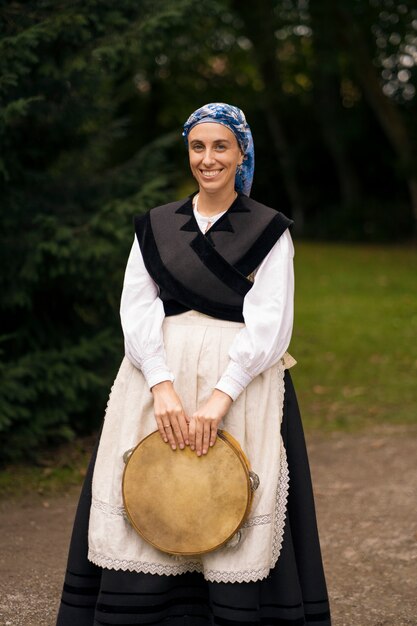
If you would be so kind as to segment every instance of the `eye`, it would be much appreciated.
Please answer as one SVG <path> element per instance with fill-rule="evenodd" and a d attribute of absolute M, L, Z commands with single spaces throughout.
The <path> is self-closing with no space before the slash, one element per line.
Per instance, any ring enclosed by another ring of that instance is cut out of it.
<path fill-rule="evenodd" d="M 221 143 L 216 145 L 216 150 L 223 151 L 226 149 L 226 145 Z"/>
<path fill-rule="evenodd" d="M 203 144 L 197 143 L 196 143 L 192 145 L 192 148 L 193 150 L 198 152 L 203 150 L 204 148 Z"/>

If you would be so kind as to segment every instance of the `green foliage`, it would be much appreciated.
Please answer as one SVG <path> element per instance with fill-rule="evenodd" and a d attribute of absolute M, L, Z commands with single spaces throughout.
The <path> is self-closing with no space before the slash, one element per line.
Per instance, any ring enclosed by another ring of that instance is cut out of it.
<path fill-rule="evenodd" d="M 4 297 L 2 303 L 4 327 L 7 332 L 1 339 L 3 361 L 1 365 L 0 423 L 6 455 L 32 449 L 49 439 L 71 436 L 71 425 L 86 430 L 96 422 L 104 407 L 104 399 L 122 353 L 121 336 L 118 320 L 118 298 L 123 277 L 123 270 L 133 237 L 131 217 L 166 199 L 167 175 L 151 176 L 147 181 L 142 157 L 135 161 L 136 180 L 140 185 L 139 190 L 103 202 L 101 206 L 92 206 L 90 215 L 72 215 L 35 214 L 24 231 L 6 233 L 3 252 L 9 271 L 3 275 L 1 286 Z M 102 182 L 102 187 L 113 182 L 114 188 L 124 179 L 125 191 L 133 174 L 125 171 Z M 148 155 L 147 163 L 155 164 L 158 146 L 154 145 L 153 159 Z"/>
<path fill-rule="evenodd" d="M 2 393 L 0 408 L 2 419 L 1 428 L 7 439 L 6 458 L 9 454 L 26 451 L 31 456 L 38 443 L 45 443 L 47 437 L 56 440 L 72 436 L 71 417 L 75 415 L 84 415 L 91 406 L 91 398 L 99 398 L 106 372 L 100 371 L 99 362 L 112 357 L 111 350 L 114 346 L 114 340 L 109 332 L 100 332 L 90 338 L 81 338 L 78 343 L 55 349 L 33 351 L 11 362 L 1 363 Z"/>
<path fill-rule="evenodd" d="M 111 27 L 112 36 L 127 24 L 129 12 L 137 19 L 142 19 L 134 2 L 121 4 L 116 12 L 108 2 L 84 3 L 82 11 L 71 2 L 61 8 L 46 2 L 32 4 L 32 21 L 27 21 L 26 7 L 16 4 L 12 30 L 2 41 L 0 54 L 4 79 L 1 84 L 4 107 L 1 114 L 0 131 L 4 143 L 0 259 L 3 270 L 0 278 L 2 315 L 0 405 L 0 429 L 4 459 L 35 453 L 40 444 L 73 436 L 74 429 L 87 432 L 103 413 L 106 395 L 122 352 L 121 332 L 118 321 L 118 302 L 127 255 L 133 239 L 132 217 L 172 195 L 172 167 L 168 156 L 175 137 L 168 133 L 137 148 L 135 152 L 117 159 L 112 156 L 112 145 L 127 131 L 116 111 L 120 72 L 113 74 L 94 60 L 93 48 L 102 32 Z"/>

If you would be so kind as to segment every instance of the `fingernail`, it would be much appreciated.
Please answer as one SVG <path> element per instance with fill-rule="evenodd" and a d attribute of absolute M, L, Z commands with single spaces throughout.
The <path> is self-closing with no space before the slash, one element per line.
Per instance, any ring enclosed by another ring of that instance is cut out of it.
<path fill-rule="evenodd" d="M 182 444 L 179 445 L 180 449 L 184 449 L 184 444 L 180 443 Z"/>
<path fill-rule="evenodd" d="M 195 447 L 193 446 L 191 446 L 191 450 L 194 451 L 195 449 Z"/>
<path fill-rule="evenodd" d="M 176 446 L 174 445 L 172 445 L 172 449 L 175 450 L 176 450 Z"/>
<path fill-rule="evenodd" d="M 197 453 L 197 456 L 201 456 L 201 452 L 199 450 Z"/>
<path fill-rule="evenodd" d="M 203 449 L 203 454 L 207 454 L 207 450 L 205 449 Z"/>
<path fill-rule="evenodd" d="M 186 439 L 185 443 L 188 447 L 189 444 L 189 441 L 187 440 Z"/>

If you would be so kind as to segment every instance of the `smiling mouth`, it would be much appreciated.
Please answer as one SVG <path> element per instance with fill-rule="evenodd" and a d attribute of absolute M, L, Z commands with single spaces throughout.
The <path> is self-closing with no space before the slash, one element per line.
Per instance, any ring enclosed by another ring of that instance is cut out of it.
<path fill-rule="evenodd" d="M 215 170 L 200 170 L 200 173 L 206 178 L 213 178 L 217 176 L 218 174 L 222 172 L 222 169 L 217 169 Z"/>

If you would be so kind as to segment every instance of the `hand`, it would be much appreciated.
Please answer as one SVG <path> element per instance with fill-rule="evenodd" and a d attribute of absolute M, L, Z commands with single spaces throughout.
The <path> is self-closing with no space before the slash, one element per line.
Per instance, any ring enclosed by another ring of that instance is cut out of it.
<path fill-rule="evenodd" d="M 178 445 L 182 449 L 189 444 L 188 425 L 188 420 L 186 416 L 180 399 L 175 390 L 171 381 L 164 381 L 153 386 L 151 389 L 154 399 L 154 412 L 159 432 L 164 442 L 170 444 L 174 451 Z"/>
<path fill-rule="evenodd" d="M 189 440 L 191 449 L 196 450 L 197 456 L 206 455 L 210 447 L 215 444 L 218 426 L 220 422 L 232 405 L 232 398 L 220 390 L 214 389 L 212 394 L 208 401 L 194 413 L 189 423 Z"/>

